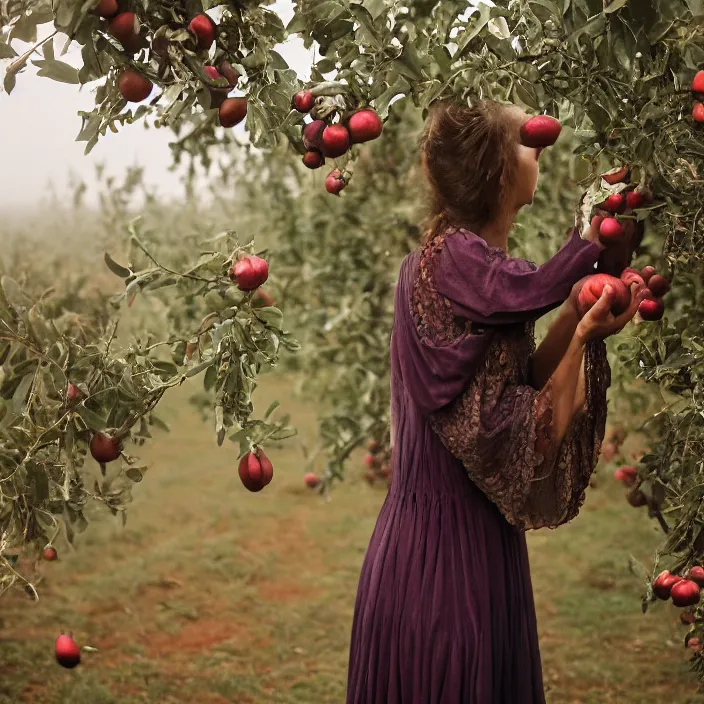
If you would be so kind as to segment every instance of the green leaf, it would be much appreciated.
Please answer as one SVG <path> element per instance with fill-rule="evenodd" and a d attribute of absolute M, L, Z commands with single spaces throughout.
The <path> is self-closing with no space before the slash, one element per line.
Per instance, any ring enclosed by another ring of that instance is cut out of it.
<path fill-rule="evenodd" d="M 12 409 L 15 414 L 20 414 L 24 412 L 26 407 L 28 396 L 35 377 L 35 371 L 24 376 L 14 392 L 12 399 Z"/>
<path fill-rule="evenodd" d="M 265 414 L 264 415 L 264 419 L 267 420 L 276 409 L 280 406 L 280 402 L 278 401 L 273 401 L 270 405 Z"/>
<path fill-rule="evenodd" d="M 107 421 L 101 416 L 89 409 L 84 404 L 80 404 L 76 409 L 77 414 L 85 423 L 89 429 L 97 431 L 105 429 L 107 426 Z"/>
<path fill-rule="evenodd" d="M 8 59 L 13 58 L 17 56 L 17 52 L 8 44 L 0 40 L 0 59 Z"/>
<path fill-rule="evenodd" d="M 603 10 L 605 14 L 609 14 L 614 12 L 622 8 L 627 4 L 628 0 L 614 0 Z"/>
<path fill-rule="evenodd" d="M 133 274 L 131 270 L 127 268 L 122 266 L 113 260 L 108 253 L 104 253 L 104 259 L 106 264 L 111 271 L 118 276 L 122 278 L 126 278 Z"/>
<path fill-rule="evenodd" d="M 43 77 L 47 77 L 59 82 L 71 84 L 80 84 L 78 70 L 66 63 L 56 60 L 36 60 L 31 62 L 39 68 L 38 75 Z"/>

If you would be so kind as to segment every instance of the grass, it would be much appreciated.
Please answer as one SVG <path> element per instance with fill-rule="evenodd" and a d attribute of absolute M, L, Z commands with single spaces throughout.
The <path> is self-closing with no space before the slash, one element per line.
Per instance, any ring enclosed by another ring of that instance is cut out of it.
<path fill-rule="evenodd" d="M 242 487 L 236 473 L 236 446 L 216 448 L 212 431 L 185 402 L 190 390 L 180 389 L 166 403 L 172 429 L 139 452 L 151 467 L 138 487 L 124 530 L 106 516 L 81 537 L 78 552 L 63 548 L 58 562 L 44 565 L 39 603 L 33 603 L 19 591 L 3 598 L 0 619 L 0 703 L 65 704 L 263 704 L 340 704 L 344 699 L 349 634 L 359 568 L 384 495 L 382 487 L 368 487 L 355 467 L 327 504 L 302 486 L 302 458 L 295 441 L 269 453 L 275 465 L 275 481 L 261 494 L 251 494 Z M 673 606 L 661 604 L 644 615 L 640 611 L 640 583 L 627 571 L 629 553 L 647 562 L 661 535 L 643 512 L 627 505 L 622 491 L 605 473 L 577 519 L 567 527 L 529 535 L 546 686 L 550 703 L 701 703 L 683 644 L 684 629 Z M 291 400 L 290 386 L 269 376 L 260 404 L 280 396 L 304 435 L 310 438 L 315 430 L 314 409 Z M 81 667 L 66 672 L 53 661 L 53 641 L 61 630 L 72 630 L 80 643 L 98 648 L 98 653 L 85 653 Z"/>

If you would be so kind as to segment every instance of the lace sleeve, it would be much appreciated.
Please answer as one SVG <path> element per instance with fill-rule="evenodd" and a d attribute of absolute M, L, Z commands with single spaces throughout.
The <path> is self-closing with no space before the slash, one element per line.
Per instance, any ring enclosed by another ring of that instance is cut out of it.
<path fill-rule="evenodd" d="M 585 412 L 573 421 L 562 443 L 558 447 L 552 439 L 550 428 L 553 402 L 550 382 L 540 392 L 523 383 L 521 367 L 526 351 L 520 341 L 503 335 L 498 337 L 481 370 L 464 393 L 448 406 L 431 416 L 430 421 L 446 447 L 463 463 L 471 479 L 496 505 L 510 523 L 524 529 L 555 527 L 567 522 L 576 516 L 584 500 L 587 485 L 598 459 L 606 422 L 606 391 L 610 383 L 610 372 L 604 342 L 590 341 L 585 352 Z"/>

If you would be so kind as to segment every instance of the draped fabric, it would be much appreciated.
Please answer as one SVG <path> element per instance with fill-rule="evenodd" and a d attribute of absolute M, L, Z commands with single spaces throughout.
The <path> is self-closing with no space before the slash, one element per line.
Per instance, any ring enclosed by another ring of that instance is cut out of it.
<path fill-rule="evenodd" d="M 363 563 L 356 600 L 349 661 L 347 704 L 542 704 L 544 698 L 535 613 L 524 528 L 561 524 L 576 515 L 597 456 L 605 418 L 605 393 L 610 377 L 602 343 L 590 343 L 585 362 L 586 398 L 584 413 L 574 422 L 562 447 L 553 447 L 549 435 L 551 388 L 538 392 L 527 384 L 528 360 L 533 351 L 533 321 L 565 300 L 575 282 L 592 272 L 602 248 L 584 241 L 575 230 L 559 253 L 541 267 L 507 255 L 466 230 L 450 230 L 403 260 L 397 286 L 391 346 L 391 382 L 393 439 L 392 484 L 382 508 Z"/>

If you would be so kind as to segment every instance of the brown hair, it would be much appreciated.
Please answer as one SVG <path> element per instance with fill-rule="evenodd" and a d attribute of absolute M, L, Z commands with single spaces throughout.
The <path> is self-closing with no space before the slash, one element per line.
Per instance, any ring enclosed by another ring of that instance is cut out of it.
<path fill-rule="evenodd" d="M 450 99 L 436 103 L 431 109 L 421 140 L 421 163 L 430 191 L 430 212 L 426 225 L 426 241 L 449 225 L 464 226 L 476 232 L 493 219 L 501 206 L 503 193 L 513 184 L 517 167 L 517 144 L 521 121 L 509 107 L 490 100 L 481 101 L 469 106 Z"/>

